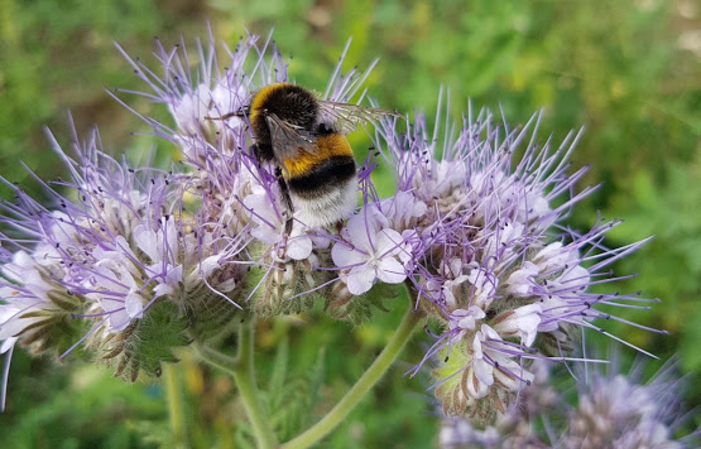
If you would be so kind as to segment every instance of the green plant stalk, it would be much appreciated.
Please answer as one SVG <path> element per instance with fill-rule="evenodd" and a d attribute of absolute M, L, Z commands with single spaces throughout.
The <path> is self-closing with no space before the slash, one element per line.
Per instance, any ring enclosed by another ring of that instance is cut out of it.
<path fill-rule="evenodd" d="M 255 380 L 254 359 L 254 327 L 255 320 L 251 319 L 248 324 L 240 326 L 239 339 L 239 352 L 237 358 L 238 363 L 234 367 L 233 372 L 235 381 L 249 419 L 253 427 L 258 449 L 275 449 L 277 441 L 266 415 L 263 410 Z"/>
<path fill-rule="evenodd" d="M 165 389 L 168 406 L 170 424 L 172 431 L 176 447 L 189 447 L 187 439 L 186 429 L 183 411 L 182 384 L 179 372 L 179 367 L 165 363 L 163 367 L 165 382 Z"/>
<path fill-rule="evenodd" d="M 233 358 L 214 349 L 197 343 L 193 343 L 192 348 L 196 355 L 202 360 L 212 366 L 234 377 L 236 367 L 239 365 L 238 358 Z"/>
<path fill-rule="evenodd" d="M 331 411 L 316 424 L 290 441 L 281 445 L 278 449 L 305 449 L 319 441 L 341 423 L 375 384 L 379 381 L 399 355 L 423 316 L 420 312 L 414 311 L 413 306 L 406 313 L 387 345 L 369 368 Z"/>

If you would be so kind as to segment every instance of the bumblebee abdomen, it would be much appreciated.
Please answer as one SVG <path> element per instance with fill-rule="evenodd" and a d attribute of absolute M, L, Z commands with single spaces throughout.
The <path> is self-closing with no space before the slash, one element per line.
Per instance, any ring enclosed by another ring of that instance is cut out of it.
<path fill-rule="evenodd" d="M 357 204 L 357 171 L 351 148 L 345 136 L 338 134 L 329 134 L 317 137 L 312 153 L 299 149 L 295 157 L 283 161 L 285 168 L 282 174 L 289 189 L 297 220 L 309 226 L 316 227 L 325 226 L 346 218 L 351 214 Z"/>
<path fill-rule="evenodd" d="M 285 169 L 283 175 L 291 191 L 301 197 L 310 198 L 320 197 L 335 187 L 355 178 L 357 171 L 351 148 L 345 136 L 338 134 L 331 134 L 324 136 L 319 136 L 315 142 L 314 151 L 310 153 L 300 149 L 295 157 L 283 161 Z"/>
<path fill-rule="evenodd" d="M 301 148 L 297 152 L 293 157 L 287 158 L 282 161 L 285 171 L 285 178 L 288 180 L 292 178 L 308 175 L 312 171 L 325 165 L 329 165 L 328 159 L 338 160 L 353 161 L 353 155 L 352 150 L 345 136 L 338 134 L 327 134 L 316 138 L 312 151 L 308 152 Z M 353 163 L 353 167 L 355 171 L 355 164 Z"/>
<path fill-rule="evenodd" d="M 323 194 L 319 194 L 311 196 L 305 196 L 303 192 L 291 190 L 291 198 L 294 205 L 294 217 L 301 222 L 313 228 L 323 227 L 335 223 L 346 218 L 352 214 L 357 204 L 357 179 L 353 176 L 343 181 L 336 181 L 332 185 L 328 185 L 322 190 Z"/>
<path fill-rule="evenodd" d="M 291 177 L 286 180 L 288 184 L 290 191 L 301 197 L 309 199 L 321 197 L 325 195 L 331 190 L 354 179 L 357 171 L 354 159 L 350 156 L 331 156 L 313 167 L 305 174 Z"/>

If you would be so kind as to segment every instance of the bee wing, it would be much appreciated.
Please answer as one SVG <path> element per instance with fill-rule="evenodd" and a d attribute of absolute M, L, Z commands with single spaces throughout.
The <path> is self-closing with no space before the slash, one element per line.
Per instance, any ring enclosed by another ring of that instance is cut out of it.
<path fill-rule="evenodd" d="M 316 139 L 307 131 L 280 118 L 275 114 L 271 113 L 265 116 L 270 132 L 272 145 L 274 154 L 277 161 L 281 163 L 286 159 L 290 159 L 296 156 L 299 148 L 314 155 L 315 151 L 314 143 Z"/>
<path fill-rule="evenodd" d="M 322 122 L 333 124 L 336 131 L 342 134 L 348 134 L 356 129 L 358 125 L 368 121 L 378 119 L 385 115 L 389 115 L 401 117 L 398 113 L 377 108 L 341 103 L 326 101 L 319 101 L 320 108 L 320 112 L 322 116 Z"/>

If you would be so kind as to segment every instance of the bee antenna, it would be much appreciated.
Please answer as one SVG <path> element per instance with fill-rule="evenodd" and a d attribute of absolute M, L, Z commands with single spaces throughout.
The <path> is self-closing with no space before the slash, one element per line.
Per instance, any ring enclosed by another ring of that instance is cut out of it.
<path fill-rule="evenodd" d="M 219 117 L 205 116 L 204 118 L 205 120 L 218 121 L 222 121 L 232 117 L 237 117 L 242 118 L 247 116 L 249 111 L 242 109 L 239 110 L 234 112 L 231 112 L 223 115 Z"/>

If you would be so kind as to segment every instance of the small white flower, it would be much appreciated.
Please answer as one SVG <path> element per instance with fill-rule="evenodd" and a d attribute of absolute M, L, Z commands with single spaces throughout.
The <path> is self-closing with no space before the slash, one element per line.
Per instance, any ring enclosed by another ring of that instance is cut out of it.
<path fill-rule="evenodd" d="M 252 211 L 251 220 L 257 225 L 250 231 L 251 235 L 266 245 L 285 245 L 285 253 L 287 257 L 296 260 L 303 260 L 309 257 L 313 249 L 313 242 L 307 233 L 302 230 L 300 226 L 294 226 L 291 233 L 284 243 L 282 236 L 285 225 L 285 221 L 281 215 L 276 211 L 273 203 L 269 195 L 262 193 L 255 193 L 247 196 L 244 200 L 244 205 Z"/>
<path fill-rule="evenodd" d="M 336 243 L 332 249 L 331 255 L 336 266 L 349 269 L 346 281 L 350 294 L 357 295 L 367 292 L 378 279 L 383 282 L 391 284 L 397 284 L 403 282 L 407 276 L 405 266 L 410 259 L 408 248 L 404 238 L 396 230 L 385 228 L 379 229 L 379 223 L 368 216 L 367 207 L 358 214 L 350 218 L 343 234 L 348 243 L 342 242 Z"/>
<path fill-rule="evenodd" d="M 125 310 L 127 314 L 130 319 L 137 318 L 141 318 L 144 308 L 144 298 L 140 294 L 136 293 L 131 293 L 126 296 L 125 301 Z"/>
<path fill-rule="evenodd" d="M 496 331 L 486 324 L 482 324 L 481 329 L 475 335 L 472 346 L 473 354 L 473 361 L 467 374 L 473 378 L 467 381 L 468 393 L 476 399 L 484 398 L 488 393 L 491 386 L 497 381 L 507 390 L 515 391 L 522 385 L 522 381 L 530 382 L 535 378 L 533 374 L 521 368 L 519 364 L 507 356 L 503 349 L 503 340 Z"/>
<path fill-rule="evenodd" d="M 495 297 L 498 285 L 498 278 L 490 271 L 480 268 L 475 268 L 470 271 L 467 279 L 472 285 L 470 300 L 470 304 L 477 306 L 486 311 Z"/>
<path fill-rule="evenodd" d="M 472 330 L 476 329 L 477 322 L 486 316 L 485 312 L 477 306 L 471 306 L 467 309 L 457 309 L 452 312 L 449 317 L 449 328 L 452 332 L 456 329 L 460 329 L 458 333 L 450 339 L 454 342 L 462 338 L 468 330 Z"/>
<path fill-rule="evenodd" d="M 541 305 L 536 303 L 520 307 L 503 313 L 501 317 L 496 318 L 497 324 L 493 325 L 494 330 L 504 337 L 519 336 L 521 340 L 521 344 L 528 346 L 532 346 L 538 331 L 538 327 L 541 321 L 540 313 L 543 311 Z"/>
<path fill-rule="evenodd" d="M 489 233 L 482 246 L 483 255 L 482 260 L 488 261 L 493 259 L 499 262 L 493 269 L 496 272 L 511 262 L 511 257 L 516 253 L 514 252 L 521 244 L 525 243 L 524 233 L 525 229 L 523 224 L 514 221 L 505 223 L 496 230 L 491 229 L 479 232 L 480 236 L 485 231 Z M 490 265 L 495 265 L 491 262 Z"/>
<path fill-rule="evenodd" d="M 466 275 L 461 275 L 456 278 L 445 281 L 442 286 L 444 299 L 449 309 L 455 309 L 460 304 L 464 303 L 466 301 L 460 301 L 463 299 L 460 293 L 463 291 L 463 284 L 468 281 L 469 277 Z"/>
<path fill-rule="evenodd" d="M 433 201 L 435 198 L 448 196 L 457 188 L 464 185 L 467 171 L 465 163 L 461 161 L 439 160 L 431 157 L 428 165 L 424 164 L 410 153 L 407 152 L 404 161 L 400 161 L 399 166 L 406 165 L 410 167 L 419 166 L 425 171 L 421 176 L 415 175 L 412 180 L 412 186 L 416 189 L 418 196 L 428 201 Z"/>
<path fill-rule="evenodd" d="M 150 259 L 152 264 L 157 264 L 173 260 L 174 256 L 172 251 L 177 248 L 177 232 L 175 228 L 174 220 L 163 218 L 160 220 L 161 228 L 156 231 L 149 229 L 143 225 L 139 225 L 134 231 L 134 240 L 136 244 Z"/>
<path fill-rule="evenodd" d="M 0 268 L 3 275 L 8 279 L 23 286 L 27 290 L 38 298 L 47 298 L 48 292 L 54 288 L 52 284 L 48 282 L 39 270 L 38 265 L 33 257 L 24 251 L 19 251 L 13 255 L 12 262 Z"/>
<path fill-rule="evenodd" d="M 530 262 L 526 261 L 516 270 L 510 275 L 505 284 L 506 286 L 506 293 L 514 297 L 521 298 L 533 295 L 533 287 L 535 284 L 534 278 L 538 275 L 539 271 L 538 266 Z"/>
<path fill-rule="evenodd" d="M 415 198 L 412 193 L 404 191 L 399 191 L 392 197 L 381 201 L 379 207 L 389 220 L 389 227 L 400 232 L 413 227 L 414 220 L 425 215 L 427 211 L 427 207 L 425 203 Z"/>
<path fill-rule="evenodd" d="M 193 92 L 185 95 L 174 102 L 168 104 L 168 108 L 175 119 L 179 128 L 186 136 L 195 135 L 201 132 L 201 128 L 210 123 L 220 131 L 223 126 L 221 121 L 206 121 L 204 117 L 218 117 L 237 110 L 241 107 L 247 95 L 246 91 L 241 85 L 236 92 L 229 87 L 218 83 L 213 89 L 204 84 L 200 84 Z M 233 117 L 226 121 L 226 126 L 243 126 L 243 121 L 239 118 Z"/>
<path fill-rule="evenodd" d="M 561 270 L 566 266 L 571 266 L 579 263 L 579 257 L 576 251 L 567 248 L 563 248 L 563 244 L 560 242 L 555 242 L 548 245 L 537 253 L 533 260 L 533 262 L 537 264 L 540 269 L 541 273 L 547 273 L 553 270 Z"/>
<path fill-rule="evenodd" d="M 40 317 L 22 317 L 22 315 L 32 311 L 40 310 L 42 305 L 45 305 L 40 298 L 30 297 L 25 296 L 18 290 L 8 287 L 0 287 L 0 300 L 8 302 L 5 304 L 0 305 L 0 343 L 0 354 L 7 352 L 13 346 L 17 340 L 16 336 L 29 326 L 44 319 Z"/>
<path fill-rule="evenodd" d="M 155 297 L 171 294 L 179 290 L 183 280 L 183 264 L 177 264 L 177 258 L 180 254 L 178 240 L 178 235 L 174 220 L 169 218 L 162 218 L 160 221 L 161 227 L 156 231 L 146 228 L 143 224 L 137 227 L 134 232 L 134 239 L 137 247 L 149 257 L 151 264 L 146 266 L 146 271 L 149 275 L 154 277 L 157 284 L 153 289 Z"/>

